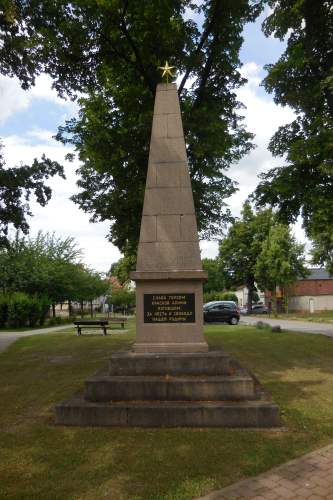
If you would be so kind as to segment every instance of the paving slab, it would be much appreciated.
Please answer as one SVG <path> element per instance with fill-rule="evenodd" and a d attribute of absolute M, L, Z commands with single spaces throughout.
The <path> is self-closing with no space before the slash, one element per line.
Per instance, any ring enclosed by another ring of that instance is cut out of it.
<path fill-rule="evenodd" d="M 197 499 L 198 500 L 287 500 L 302 500 L 306 499 L 317 500 L 333 500 L 333 444 L 325 447 L 310 453 L 298 459 L 293 460 L 282 465 L 274 468 L 267 472 L 250 479 L 246 479 Z"/>

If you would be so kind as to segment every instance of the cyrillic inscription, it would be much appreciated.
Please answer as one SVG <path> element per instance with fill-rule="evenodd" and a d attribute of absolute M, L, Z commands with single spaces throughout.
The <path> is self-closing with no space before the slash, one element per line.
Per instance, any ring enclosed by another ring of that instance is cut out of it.
<path fill-rule="evenodd" d="M 195 323 L 195 294 L 181 294 L 144 294 L 144 323 Z"/>

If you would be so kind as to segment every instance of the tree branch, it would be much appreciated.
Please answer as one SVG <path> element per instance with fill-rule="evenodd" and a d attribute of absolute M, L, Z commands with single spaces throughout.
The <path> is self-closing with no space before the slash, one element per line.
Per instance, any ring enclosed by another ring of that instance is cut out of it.
<path fill-rule="evenodd" d="M 219 1 L 217 0 L 215 4 L 215 7 L 214 12 L 211 19 L 209 23 L 202 34 L 200 41 L 193 55 L 194 56 L 198 55 L 201 51 L 211 32 L 213 28 L 215 23 L 218 10 L 218 5 Z M 182 80 L 179 87 L 178 91 L 179 95 L 180 95 L 192 70 L 194 65 L 193 64 L 188 67 Z"/>
<path fill-rule="evenodd" d="M 135 55 L 139 72 L 143 77 L 154 98 L 155 93 L 155 89 L 153 84 L 148 74 L 139 51 L 132 38 L 127 28 L 125 17 L 129 2 L 128 0 L 125 3 L 124 7 L 120 21 L 121 29 L 122 32 L 126 38 Z"/>

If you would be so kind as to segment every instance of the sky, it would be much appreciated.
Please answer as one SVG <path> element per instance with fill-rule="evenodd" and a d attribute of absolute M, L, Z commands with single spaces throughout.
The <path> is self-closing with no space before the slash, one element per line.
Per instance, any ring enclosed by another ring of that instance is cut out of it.
<path fill-rule="evenodd" d="M 0 136 L 5 147 L 4 154 L 7 166 L 12 167 L 21 163 L 30 164 L 35 157 L 40 158 L 42 154 L 65 165 L 66 180 L 55 178 L 48 181 L 52 189 L 52 198 L 46 207 L 41 207 L 36 203 L 30 203 L 34 217 L 29 218 L 30 234 L 33 238 L 39 230 L 53 232 L 64 238 L 73 235 L 83 252 L 83 262 L 90 267 L 101 272 L 107 272 L 112 264 L 121 257 L 119 250 L 106 239 L 109 227 L 108 222 L 89 223 L 90 216 L 78 208 L 69 198 L 78 191 L 75 171 L 79 164 L 66 162 L 64 158 L 70 149 L 60 144 L 53 139 L 58 127 L 77 113 L 76 103 L 59 98 L 55 91 L 51 89 L 52 81 L 47 75 L 42 75 L 37 78 L 35 87 L 27 91 L 22 90 L 17 79 L 0 75 Z M 246 25 L 244 32 L 244 42 L 240 55 L 243 66 L 241 71 L 248 80 L 247 84 L 238 91 L 238 99 L 245 104 L 246 108 L 243 112 L 248 130 L 254 133 L 256 148 L 237 164 L 231 166 L 228 175 L 238 183 L 239 191 L 227 200 L 233 216 L 239 216 L 242 205 L 246 198 L 255 188 L 258 182 L 258 174 L 280 164 L 282 160 L 273 158 L 267 149 L 268 141 L 278 127 L 293 120 L 293 113 L 291 109 L 275 105 L 271 96 L 266 93 L 260 83 L 265 75 L 264 65 L 276 61 L 283 50 L 283 44 L 272 37 L 266 38 L 262 33 L 260 27 L 264 14 L 257 22 Z M 218 252 L 218 242 L 201 241 L 201 256 L 215 258 Z M 299 222 L 294 228 L 294 234 L 300 241 L 305 242 L 304 234 Z"/>

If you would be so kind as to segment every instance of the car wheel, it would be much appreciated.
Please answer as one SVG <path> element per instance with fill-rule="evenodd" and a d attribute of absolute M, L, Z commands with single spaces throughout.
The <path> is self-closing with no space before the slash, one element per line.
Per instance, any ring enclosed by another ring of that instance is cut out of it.
<path fill-rule="evenodd" d="M 237 325 L 239 321 L 240 320 L 236 317 L 232 317 L 229 322 L 231 325 Z"/>

